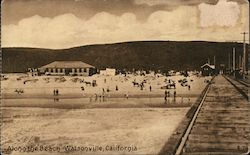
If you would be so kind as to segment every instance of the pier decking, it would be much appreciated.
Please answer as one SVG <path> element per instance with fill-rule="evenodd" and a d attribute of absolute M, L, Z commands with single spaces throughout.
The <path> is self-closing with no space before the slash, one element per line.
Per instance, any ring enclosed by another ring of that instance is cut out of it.
<path fill-rule="evenodd" d="M 202 106 L 192 127 L 191 131 L 188 135 L 188 138 L 182 151 L 182 154 L 215 154 L 246 153 L 249 151 L 250 141 L 250 124 L 249 120 L 250 116 L 250 105 L 247 99 L 236 89 L 234 85 L 230 82 L 224 76 L 218 76 L 213 80 L 213 84 L 211 84 Z M 238 88 L 245 92 L 247 87 L 242 88 L 243 86 Z"/>
<path fill-rule="evenodd" d="M 230 78 L 219 75 L 214 78 L 211 84 L 204 95 L 202 100 L 193 117 L 183 135 L 178 146 L 175 151 L 175 154 L 189 155 L 198 154 L 210 154 L 248 154 L 250 150 L 250 105 L 248 99 L 248 85 L 244 85 Z M 161 154 L 165 154 L 162 151 Z"/>

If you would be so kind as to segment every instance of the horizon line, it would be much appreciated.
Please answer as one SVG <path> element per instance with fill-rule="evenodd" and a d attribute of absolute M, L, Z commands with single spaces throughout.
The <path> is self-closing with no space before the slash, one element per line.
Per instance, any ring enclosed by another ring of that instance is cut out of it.
<path fill-rule="evenodd" d="M 231 40 L 221 41 L 215 41 L 199 40 L 191 40 L 187 41 L 185 40 L 181 41 L 171 40 L 140 40 L 136 41 L 124 41 L 120 42 L 106 43 L 98 43 L 82 45 L 75 46 L 63 48 L 54 48 L 38 47 L 22 46 L 9 46 L 3 47 L 2 45 L 1 49 L 8 48 L 22 48 L 39 49 L 56 50 L 64 50 L 69 49 L 82 47 L 89 46 L 101 45 L 105 45 L 120 44 L 125 43 L 142 42 L 202 42 L 219 43 L 232 43 L 243 44 L 243 42 Z M 249 44 L 249 40 L 246 40 L 246 44 Z"/>

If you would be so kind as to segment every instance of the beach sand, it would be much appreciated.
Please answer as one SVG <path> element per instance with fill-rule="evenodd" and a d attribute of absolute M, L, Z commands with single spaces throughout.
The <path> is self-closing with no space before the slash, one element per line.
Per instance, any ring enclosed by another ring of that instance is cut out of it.
<path fill-rule="evenodd" d="M 86 77 L 80 76 L 76 77 L 66 76 L 36 76 L 32 77 L 25 74 L 4 74 L 6 80 L 1 81 L 1 85 L 2 95 L 3 98 L 53 98 L 53 92 L 56 88 L 59 92 L 58 97 L 63 98 L 72 98 L 93 97 L 96 93 L 98 96 L 103 94 L 103 88 L 106 96 L 113 97 L 125 97 L 126 93 L 130 97 L 163 97 L 165 89 L 161 89 L 162 86 L 166 85 L 165 80 L 168 79 L 174 80 L 176 83 L 176 89 L 168 89 L 172 95 L 175 90 L 178 96 L 198 96 L 207 83 L 203 81 L 211 79 L 211 77 L 201 77 L 194 75 L 187 77 L 188 85 L 190 85 L 190 91 L 187 86 L 185 87 L 181 86 L 181 84 L 177 81 L 186 78 L 181 75 L 167 77 L 165 76 L 159 76 L 159 77 L 149 74 L 145 76 L 136 76 L 129 73 L 126 77 L 123 75 L 110 76 L 98 75 L 94 75 L 90 77 Z M 139 83 L 144 80 L 148 81 L 144 85 L 143 91 L 139 86 L 134 86 L 132 82 L 135 81 Z M 96 79 L 97 86 L 93 87 L 80 81 L 91 82 Z M 17 90 L 22 90 L 24 93 L 17 93 L 16 89 Z M 152 87 L 152 91 L 148 88 L 151 86 Z M 116 85 L 119 88 L 116 91 Z M 110 91 L 106 92 L 108 88 Z M 81 90 L 83 86 L 84 90 Z"/>
<path fill-rule="evenodd" d="M 194 75 L 187 77 L 187 83 L 191 86 L 189 91 L 187 86 L 184 87 L 177 81 L 186 78 L 180 75 L 170 77 L 149 75 L 143 76 L 135 76 L 129 73 L 126 77 L 123 75 L 109 76 L 95 75 L 90 77 L 50 76 L 38 76 L 32 77 L 25 74 L 5 74 L 1 82 L 3 123 L 2 128 L 2 137 L 1 145 L 4 150 L 10 147 L 18 147 L 27 148 L 27 146 L 49 146 L 55 149 L 60 148 L 60 155 L 65 154 L 152 154 L 157 154 L 167 141 L 178 125 L 185 116 L 189 108 L 195 101 L 207 84 L 205 81 L 211 79 L 211 77 L 202 77 Z M 164 96 L 165 89 L 160 88 L 167 84 L 163 81 L 170 78 L 176 82 L 176 89 L 167 89 L 170 93 L 171 97 L 165 103 Z M 66 152 L 64 147 L 68 145 L 83 148 L 102 147 L 101 151 L 81 151 L 67 150 Z M 132 81 L 141 82 L 146 80 L 143 91 L 138 87 L 133 85 Z M 105 92 L 106 102 L 99 100 L 95 101 L 94 95 L 101 96 L 104 88 Z M 51 152 L 43 150 L 41 151 L 35 151 L 34 154 L 59 154 L 55 150 Z M 84 81 L 91 82 L 96 79 L 97 86 L 93 87 L 81 82 Z M 176 101 L 173 103 L 173 93 L 175 90 L 177 94 Z M 53 91 L 59 89 L 59 95 L 54 96 Z M 12 151 L 12 154 L 23 154 L 19 151 Z M 106 93 L 107 87 L 111 91 Z M 152 86 L 152 91 L 148 88 Z M 84 91 L 80 88 L 84 86 Z M 127 93 L 128 99 L 125 98 Z M 109 150 L 113 147 L 113 151 Z M 118 85 L 118 90 L 115 89 Z M 118 147 L 124 149 L 117 149 Z"/>
<path fill-rule="evenodd" d="M 110 151 L 106 150 L 99 152 L 87 152 L 91 154 L 157 154 L 166 142 L 169 137 L 174 131 L 178 124 L 183 119 L 188 108 L 156 108 L 152 109 L 146 108 L 131 108 L 109 109 L 74 109 L 70 110 L 60 109 L 32 108 L 25 109 L 23 108 L 8 108 L 3 110 L 5 118 L 9 118 L 10 122 L 4 122 L 2 128 L 2 147 L 7 148 L 10 146 L 20 146 L 24 147 L 37 145 L 42 146 L 59 146 L 61 147 L 69 145 L 83 147 L 100 146 L 104 148 L 108 146 L 115 146 L 119 145 L 123 147 L 129 147 L 133 148 L 133 151 L 123 150 Z M 44 154 L 57 153 L 56 151 L 52 152 L 44 151 L 39 151 L 34 153 Z M 71 151 L 65 154 L 81 153 L 82 154 L 86 152 L 77 151 Z M 20 151 L 13 151 L 12 154 L 20 154 Z M 61 152 L 65 153 L 62 148 Z"/>

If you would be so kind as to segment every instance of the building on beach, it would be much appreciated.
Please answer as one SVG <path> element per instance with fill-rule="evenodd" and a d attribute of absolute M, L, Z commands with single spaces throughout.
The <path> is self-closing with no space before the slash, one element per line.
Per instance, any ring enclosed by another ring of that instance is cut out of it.
<path fill-rule="evenodd" d="M 110 68 L 106 68 L 106 70 L 100 70 L 100 75 L 111 76 L 115 76 L 116 74 L 116 69 Z"/>
<path fill-rule="evenodd" d="M 201 71 L 203 76 L 210 76 L 215 75 L 216 71 L 215 70 L 215 65 L 211 65 L 208 63 L 205 64 L 201 66 Z"/>
<path fill-rule="evenodd" d="M 45 75 L 68 75 L 75 76 L 73 75 L 84 76 L 90 76 L 96 73 L 96 68 L 93 66 L 89 64 L 85 63 L 81 61 L 55 61 L 46 65 L 42 66 L 39 68 L 38 69 L 40 75 L 44 74 Z"/>
<path fill-rule="evenodd" d="M 28 75 L 33 76 L 38 76 L 39 74 L 39 72 L 37 68 L 28 68 Z"/>

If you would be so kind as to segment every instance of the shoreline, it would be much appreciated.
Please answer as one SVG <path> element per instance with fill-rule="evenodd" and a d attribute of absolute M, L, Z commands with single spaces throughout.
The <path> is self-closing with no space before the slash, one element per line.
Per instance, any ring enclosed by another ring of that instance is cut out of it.
<path fill-rule="evenodd" d="M 61 94 L 57 95 L 41 94 L 1 94 L 1 98 L 4 99 L 52 99 L 56 98 L 61 99 L 75 99 L 86 98 L 90 98 L 94 99 L 96 95 L 92 94 Z M 129 94 L 129 97 L 127 98 L 164 98 L 164 94 L 147 94 L 143 93 L 145 94 Z M 124 94 L 118 93 L 120 94 L 110 94 L 103 96 L 106 98 L 126 98 L 125 93 Z M 181 97 L 186 98 L 191 97 L 189 98 L 196 97 L 197 97 L 201 94 L 176 94 L 176 97 Z M 100 94 L 97 94 L 99 99 Z M 173 95 L 168 98 L 173 98 Z"/>
<path fill-rule="evenodd" d="M 51 95 L 46 97 L 47 96 L 38 96 L 41 98 L 32 98 L 29 96 L 19 96 L 19 98 L 15 97 L 10 98 L 2 98 L 2 107 L 33 107 L 45 108 L 68 109 L 82 109 L 105 108 L 163 108 L 186 107 L 191 107 L 193 103 L 197 100 L 198 96 L 192 97 L 190 95 L 185 97 L 181 96 L 177 96 L 175 99 L 173 96 L 169 97 L 165 100 L 163 95 L 158 94 L 149 96 L 149 95 L 136 95 L 127 98 L 120 94 L 115 94 L 117 95 L 109 97 L 104 97 L 91 98 L 79 96 L 78 97 L 74 96 L 67 96 L 63 95 L 55 96 Z"/>

